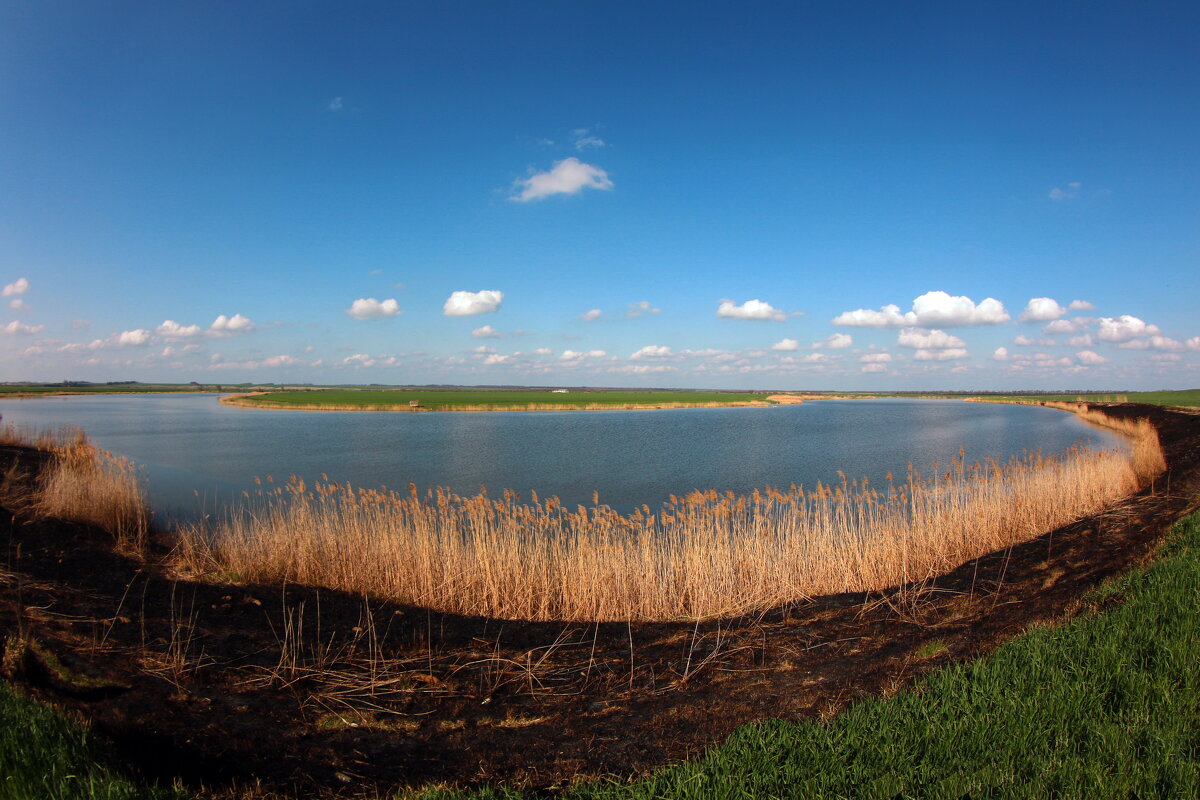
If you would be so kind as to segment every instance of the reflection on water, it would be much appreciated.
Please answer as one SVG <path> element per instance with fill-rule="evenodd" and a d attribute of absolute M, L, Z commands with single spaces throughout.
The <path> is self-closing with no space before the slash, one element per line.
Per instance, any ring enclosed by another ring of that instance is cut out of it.
<path fill-rule="evenodd" d="M 909 462 L 919 469 L 950 461 L 964 447 L 970 460 L 1007 457 L 1025 450 L 1062 451 L 1078 441 L 1099 447 L 1116 446 L 1119 440 L 1065 413 L 1043 408 L 928 400 L 825 401 L 769 408 L 712 408 L 641 411 L 567 411 L 409 414 L 397 413 L 278 411 L 221 406 L 213 395 L 138 395 L 0 400 L 4 422 L 41 427 L 69 424 L 83 428 L 100 446 L 127 455 L 144 466 L 155 510 L 182 515 L 217 512 L 255 487 L 253 476 L 298 474 L 310 482 L 321 475 L 367 487 L 445 486 L 468 495 L 485 486 L 493 495 L 506 488 L 558 497 L 569 505 L 590 503 L 594 489 L 602 501 L 623 511 L 702 487 L 746 493 L 760 487 L 837 481 L 837 470 L 881 484 L 888 471 L 902 477 Z"/>

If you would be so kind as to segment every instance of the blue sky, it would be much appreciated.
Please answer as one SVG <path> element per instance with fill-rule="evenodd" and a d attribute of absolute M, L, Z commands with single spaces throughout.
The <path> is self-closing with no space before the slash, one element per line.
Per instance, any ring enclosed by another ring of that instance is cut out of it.
<path fill-rule="evenodd" d="M 1178 388 L 1200 386 L 1200 10 L 1195 3 L 412 3 L 3 3 L 0 17 L 0 380 L 123 379 L 214 382 L 435 383 L 814 389 Z"/>

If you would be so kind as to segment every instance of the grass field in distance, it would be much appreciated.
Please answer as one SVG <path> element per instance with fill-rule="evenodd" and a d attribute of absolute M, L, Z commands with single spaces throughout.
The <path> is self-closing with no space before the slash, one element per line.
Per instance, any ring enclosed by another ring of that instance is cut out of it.
<path fill-rule="evenodd" d="M 606 390 L 572 391 L 557 393 L 550 390 L 472 389 L 421 389 L 358 390 L 340 389 L 270 392 L 250 398 L 248 402 L 276 405 L 347 407 L 408 407 L 412 400 L 418 401 L 421 407 L 433 409 L 449 407 L 478 406 L 494 407 L 559 406 L 584 406 L 607 405 L 615 406 L 666 404 L 714 404 L 765 401 L 767 395 L 736 392 Z"/>

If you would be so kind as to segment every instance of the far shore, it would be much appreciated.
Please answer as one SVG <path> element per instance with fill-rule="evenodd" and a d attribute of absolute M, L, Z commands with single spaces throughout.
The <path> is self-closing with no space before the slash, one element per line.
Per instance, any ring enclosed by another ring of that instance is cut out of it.
<path fill-rule="evenodd" d="M 395 404 L 363 404 L 359 405 L 332 403 L 284 403 L 253 399 L 268 394 L 267 392 L 250 392 L 224 395 L 218 401 L 225 405 L 249 408 L 280 410 L 396 412 L 403 413 L 438 412 L 564 411 L 587 410 L 639 410 L 726 407 L 768 407 L 778 405 L 797 405 L 808 399 L 819 399 L 813 396 L 785 394 L 770 395 L 764 400 L 743 400 L 692 402 L 680 401 L 645 403 L 543 403 L 515 404 L 460 404 L 440 406 L 408 405 L 406 401 Z"/>

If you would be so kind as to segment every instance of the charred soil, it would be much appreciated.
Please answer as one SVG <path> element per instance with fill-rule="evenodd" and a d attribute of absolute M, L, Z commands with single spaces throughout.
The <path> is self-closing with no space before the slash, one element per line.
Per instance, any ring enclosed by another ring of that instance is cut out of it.
<path fill-rule="evenodd" d="M 827 718 L 862 696 L 892 693 L 933 668 L 981 655 L 1030 627 L 1093 611 L 1084 599 L 1091 587 L 1151 557 L 1168 527 L 1200 501 L 1200 416 L 1145 406 L 1102 406 L 1112 416 L 1148 417 L 1158 429 L 1169 469 L 1151 487 L 1114 507 L 1020 545 L 976 559 L 933 581 L 876 592 L 809 598 L 758 615 L 696 623 L 533 623 L 461 617 L 305 586 L 214 584 L 181 579 L 166 568 L 170 537 L 158 536 L 142 556 L 122 555 L 104 530 L 30 516 L 22 506 L 47 457 L 27 448 L 1 447 L 0 530 L 6 551 L 0 570 L 0 620 L 6 677 L 32 695 L 90 721 L 115 747 L 130 769 L 150 779 L 175 779 L 216 794 L 241 785 L 286 795 L 356 795 L 437 782 L 470 785 L 499 782 L 548 789 L 588 776 L 630 776 L 695 755 L 746 722 L 767 718 Z"/>

